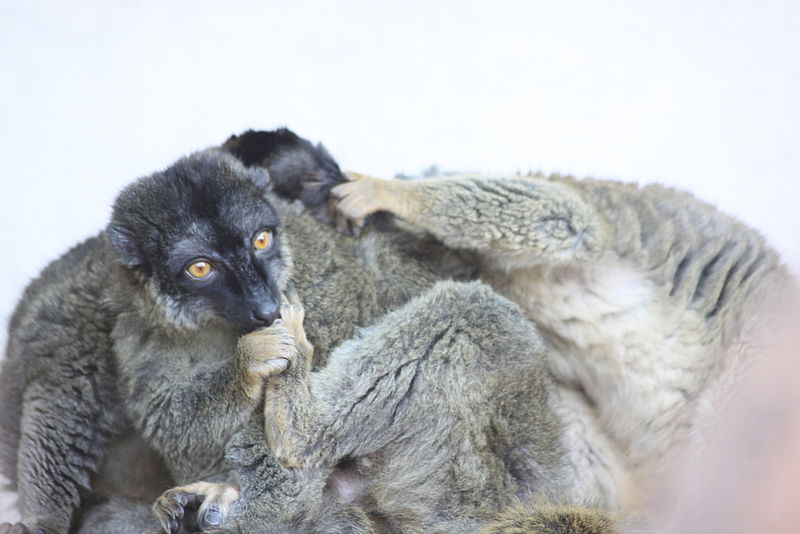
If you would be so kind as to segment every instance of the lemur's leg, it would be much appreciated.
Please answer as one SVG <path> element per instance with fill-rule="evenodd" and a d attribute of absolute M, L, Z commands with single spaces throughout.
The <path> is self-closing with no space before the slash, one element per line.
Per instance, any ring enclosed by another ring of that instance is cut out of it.
<path fill-rule="evenodd" d="M 265 428 L 268 442 L 279 460 L 286 466 L 334 464 L 346 456 L 357 456 L 373 452 L 407 430 L 399 427 L 405 413 L 427 404 L 435 397 L 438 404 L 432 404 L 424 410 L 450 410 L 457 394 L 453 391 L 440 398 L 443 390 L 474 386 L 467 397 L 481 397 L 499 376 L 505 376 L 510 366 L 518 366 L 536 374 L 535 381 L 541 380 L 544 347 L 540 337 L 518 307 L 483 285 L 443 282 L 336 348 L 325 368 L 309 373 L 312 349 L 302 329 L 302 308 L 296 303 L 283 307 L 281 320 L 270 327 L 245 337 L 255 351 L 264 351 L 277 361 L 286 360 L 288 369 L 269 378 L 265 386 Z M 430 381 L 438 384 L 430 391 L 419 384 Z"/>
<path fill-rule="evenodd" d="M 329 469 L 287 469 L 278 464 L 265 442 L 263 431 L 263 418 L 254 412 L 253 420 L 233 438 L 225 455 L 231 468 L 230 476 L 237 484 L 211 484 L 203 482 L 171 489 L 164 493 L 152 508 L 167 534 L 189 534 L 197 532 L 277 533 L 290 532 L 310 532 L 352 534 L 378 534 L 372 519 L 357 503 L 344 501 L 327 489 Z"/>
<path fill-rule="evenodd" d="M 350 181 L 332 189 L 332 195 L 339 199 L 338 211 L 359 227 L 368 215 L 380 211 L 386 211 L 432 234 L 449 246 L 500 256 L 523 263 L 541 258 L 566 260 L 591 254 L 601 249 L 605 238 L 605 228 L 602 220 L 576 190 L 563 183 L 542 177 L 495 178 L 462 176 L 455 178 L 408 180 L 384 180 L 349 172 Z"/>

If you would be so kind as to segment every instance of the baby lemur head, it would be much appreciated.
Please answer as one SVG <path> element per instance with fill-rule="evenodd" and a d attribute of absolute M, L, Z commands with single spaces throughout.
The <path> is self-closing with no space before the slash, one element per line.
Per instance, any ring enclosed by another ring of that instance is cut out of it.
<path fill-rule="evenodd" d="M 124 189 L 115 202 L 107 234 L 122 264 L 132 271 L 163 308 L 168 320 L 181 327 L 197 327 L 207 322 L 221 319 L 230 323 L 243 332 L 270 325 L 279 316 L 280 296 L 287 283 L 289 262 L 288 253 L 281 244 L 278 216 L 264 196 L 269 187 L 269 173 L 259 168 L 247 169 L 233 157 L 218 150 L 208 150 L 183 158 L 166 170 L 141 179 Z"/>

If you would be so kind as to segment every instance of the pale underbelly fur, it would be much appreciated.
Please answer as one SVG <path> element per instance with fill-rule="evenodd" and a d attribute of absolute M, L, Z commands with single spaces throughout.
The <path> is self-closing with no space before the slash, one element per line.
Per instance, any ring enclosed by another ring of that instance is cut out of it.
<path fill-rule="evenodd" d="M 611 440 L 637 487 L 647 483 L 652 475 L 670 459 L 693 434 L 693 427 L 711 391 L 717 389 L 719 353 L 718 342 L 706 335 L 701 316 L 694 311 L 675 307 L 643 274 L 623 265 L 542 265 L 514 271 L 512 276 L 501 271 L 487 271 L 485 279 L 501 293 L 520 304 L 552 346 L 551 370 L 558 383 L 582 393 L 602 429 Z"/>

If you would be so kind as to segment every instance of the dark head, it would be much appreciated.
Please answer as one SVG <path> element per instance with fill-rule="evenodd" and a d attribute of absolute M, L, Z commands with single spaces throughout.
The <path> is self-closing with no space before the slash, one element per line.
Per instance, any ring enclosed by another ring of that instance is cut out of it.
<path fill-rule="evenodd" d="M 331 221 L 327 208 L 331 189 L 346 180 L 337 163 L 324 147 L 320 144 L 315 145 L 284 127 L 270 131 L 247 131 L 239 135 L 233 135 L 222 145 L 222 149 L 234 155 L 247 167 L 256 166 L 267 168 L 271 178 L 271 187 L 276 194 L 284 198 L 293 200 L 299 199 L 308 210 L 318 218 L 327 222 Z"/>
<path fill-rule="evenodd" d="M 211 320 L 222 318 L 244 332 L 270 325 L 279 315 L 280 296 L 286 285 L 290 262 L 281 240 L 278 217 L 264 196 L 269 188 L 269 175 L 262 169 L 247 169 L 233 157 L 218 150 L 207 150 L 182 159 L 164 171 L 138 180 L 123 191 L 116 200 L 107 234 L 122 263 L 140 276 L 163 307 L 168 319 L 181 327 L 197 327 Z"/>

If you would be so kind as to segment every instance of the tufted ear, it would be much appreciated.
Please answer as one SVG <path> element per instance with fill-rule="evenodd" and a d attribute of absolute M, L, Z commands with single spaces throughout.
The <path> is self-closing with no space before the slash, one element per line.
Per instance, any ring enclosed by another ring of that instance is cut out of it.
<path fill-rule="evenodd" d="M 117 223 L 110 223 L 106 229 L 106 234 L 114 249 L 120 261 L 128 267 L 134 267 L 142 264 L 144 260 L 132 232 Z"/>
<path fill-rule="evenodd" d="M 259 167 L 249 167 L 244 169 L 244 171 L 249 180 L 259 188 L 266 192 L 272 190 L 271 176 L 267 168 Z"/>

